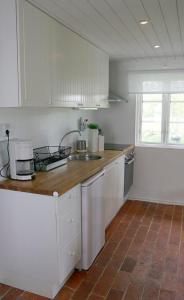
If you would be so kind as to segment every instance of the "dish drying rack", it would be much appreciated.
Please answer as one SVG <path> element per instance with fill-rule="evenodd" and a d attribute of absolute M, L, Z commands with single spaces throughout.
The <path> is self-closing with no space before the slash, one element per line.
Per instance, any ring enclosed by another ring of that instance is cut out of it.
<path fill-rule="evenodd" d="M 63 165 L 67 163 L 67 158 L 71 153 L 71 151 L 72 147 L 68 146 L 43 146 L 45 147 L 41 147 L 33 149 L 34 159 L 35 171 L 48 171 Z"/>

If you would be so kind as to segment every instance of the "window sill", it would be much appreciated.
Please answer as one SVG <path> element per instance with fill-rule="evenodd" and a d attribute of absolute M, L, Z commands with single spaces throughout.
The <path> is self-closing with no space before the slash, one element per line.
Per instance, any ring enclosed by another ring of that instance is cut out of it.
<path fill-rule="evenodd" d="M 167 149 L 180 150 L 184 150 L 184 145 L 173 145 L 157 144 L 159 145 L 155 144 L 148 144 L 136 143 L 135 146 L 141 148 L 150 148 L 163 149 Z"/>

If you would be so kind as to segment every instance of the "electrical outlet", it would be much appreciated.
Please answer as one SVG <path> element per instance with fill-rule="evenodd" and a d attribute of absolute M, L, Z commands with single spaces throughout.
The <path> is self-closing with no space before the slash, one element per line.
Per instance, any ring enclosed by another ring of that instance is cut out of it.
<path fill-rule="evenodd" d="M 83 119 L 82 116 L 79 120 L 79 128 L 80 132 L 86 131 L 85 130 L 87 127 L 88 123 L 88 119 Z"/>
<path fill-rule="evenodd" d="M 0 139 L 2 140 L 6 138 L 7 137 L 6 132 L 6 130 L 9 130 L 10 132 L 10 124 L 6 123 L 0 123 Z"/>

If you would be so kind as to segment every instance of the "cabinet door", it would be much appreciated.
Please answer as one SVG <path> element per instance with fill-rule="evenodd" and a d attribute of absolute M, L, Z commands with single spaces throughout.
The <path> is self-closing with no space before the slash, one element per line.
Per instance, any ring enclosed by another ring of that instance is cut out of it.
<path fill-rule="evenodd" d="M 82 96 L 82 103 L 78 102 L 78 106 L 89 107 L 95 107 L 95 102 L 94 83 L 94 75 L 95 77 L 94 70 L 95 66 L 94 65 L 94 53 L 93 49 L 90 44 L 86 41 L 85 40 L 81 40 L 82 45 L 81 48 L 81 52 L 82 60 L 80 70 L 81 70 L 80 74 L 82 81 L 81 80 L 82 88 L 81 92 Z"/>
<path fill-rule="evenodd" d="M 104 188 L 104 194 L 105 200 L 104 198 L 105 208 L 105 223 L 106 227 L 108 226 L 123 204 L 124 202 L 124 156 L 122 156 L 116 160 L 112 163 L 105 167 Z"/>
<path fill-rule="evenodd" d="M 51 43 L 51 18 L 46 14 L 26 1 L 20 0 L 18 3 L 19 11 L 19 39 L 20 61 L 20 66 L 22 97 L 22 105 L 29 106 L 47 106 L 51 104 L 51 79 L 50 75 L 51 69 L 50 61 L 51 51 L 50 47 Z"/>
<path fill-rule="evenodd" d="M 80 73 L 82 64 L 81 47 L 82 49 L 81 40 L 76 34 L 66 28 L 58 22 L 52 19 L 52 36 L 51 49 L 52 57 L 51 55 L 52 73 L 52 106 L 73 107 L 78 107 L 78 103 L 82 103 L 82 79 Z"/>
<path fill-rule="evenodd" d="M 18 55 L 17 50 L 17 41 L 16 18 L 16 8 L 15 1 L 9 0 L 1 0 L 0 3 L 0 107 L 14 107 L 19 106 L 18 75 L 18 63 L 17 59 Z"/>
<path fill-rule="evenodd" d="M 109 99 L 109 56 L 106 54 L 102 52 L 100 56 L 101 56 L 101 58 L 99 64 L 99 74 L 100 80 L 99 78 L 100 86 L 100 106 L 102 108 L 108 108 L 109 106 L 108 97 Z"/>
<path fill-rule="evenodd" d="M 109 88 L 109 57 L 104 52 L 99 49 L 96 49 L 97 55 L 96 53 L 97 58 L 96 60 L 97 64 L 96 81 L 96 107 L 103 108 L 108 108 L 109 106 L 108 100 Z"/>
<path fill-rule="evenodd" d="M 104 193 L 105 217 L 105 227 L 107 227 L 110 223 L 114 217 L 116 213 L 117 209 L 117 164 L 114 162 L 105 167 L 104 186 Z"/>
<path fill-rule="evenodd" d="M 86 65 L 88 66 L 87 71 L 86 69 L 88 84 L 87 82 L 88 90 L 88 97 L 85 104 L 88 107 L 105 108 L 109 105 L 107 100 L 108 98 L 108 94 L 109 86 L 108 82 L 109 76 L 109 57 L 104 52 L 90 44 L 88 44 L 88 61 Z"/>
<path fill-rule="evenodd" d="M 97 102 L 98 98 L 98 77 L 98 52 L 96 48 L 94 46 L 90 45 L 89 46 L 89 84 L 89 89 L 90 97 L 89 106 L 96 107 Z"/>

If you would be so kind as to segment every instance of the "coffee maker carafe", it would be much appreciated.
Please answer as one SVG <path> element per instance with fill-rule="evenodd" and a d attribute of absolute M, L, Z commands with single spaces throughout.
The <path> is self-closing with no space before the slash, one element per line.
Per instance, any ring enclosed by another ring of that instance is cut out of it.
<path fill-rule="evenodd" d="M 27 140 L 14 140 L 10 141 L 9 149 L 10 157 L 10 176 L 12 179 L 23 180 L 32 180 L 35 176 L 34 166 L 33 153 L 33 149 L 32 142 Z"/>

